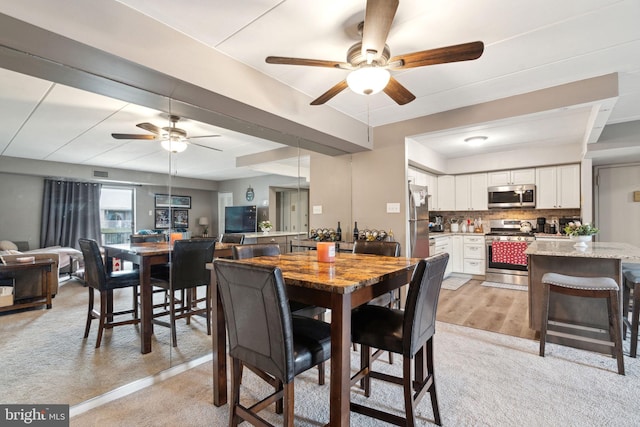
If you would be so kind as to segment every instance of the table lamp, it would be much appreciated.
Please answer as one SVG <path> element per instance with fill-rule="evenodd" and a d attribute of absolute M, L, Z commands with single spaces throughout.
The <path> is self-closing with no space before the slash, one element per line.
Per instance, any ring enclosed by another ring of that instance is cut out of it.
<path fill-rule="evenodd" d="M 200 217 L 198 221 L 198 224 L 203 227 L 202 237 L 207 237 L 208 235 L 208 224 L 209 226 L 208 218 L 206 217 Z"/>

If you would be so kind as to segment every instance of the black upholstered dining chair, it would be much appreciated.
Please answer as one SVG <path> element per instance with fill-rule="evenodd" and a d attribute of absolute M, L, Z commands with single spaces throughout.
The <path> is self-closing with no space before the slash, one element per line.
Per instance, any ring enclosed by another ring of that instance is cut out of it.
<path fill-rule="evenodd" d="M 140 323 L 135 299 L 131 310 L 113 312 L 113 293 L 114 289 L 132 288 L 134 297 L 137 293 L 137 288 L 139 284 L 139 269 L 121 271 L 107 272 L 98 244 L 95 240 L 80 238 L 79 243 L 85 266 L 84 280 L 89 292 L 89 300 L 84 338 L 88 337 L 92 320 L 98 318 L 99 324 L 95 348 L 100 347 L 104 329 L 110 329 L 116 326 Z M 100 297 L 100 311 L 94 310 L 94 290 L 98 290 Z M 132 318 L 124 320 L 115 320 L 126 314 L 131 314 Z"/>
<path fill-rule="evenodd" d="M 295 376 L 329 359 L 331 352 L 330 324 L 311 318 L 291 315 L 285 285 L 280 268 L 239 263 L 231 260 L 217 259 L 213 262 L 229 335 L 229 355 L 231 359 L 231 389 L 229 426 L 236 426 L 244 420 L 256 425 L 270 425 L 257 413 L 276 402 L 276 413 L 284 412 L 282 426 L 294 426 L 294 380 Z M 269 384 L 275 388 L 274 392 L 249 408 L 241 403 L 240 394 L 242 366 L 246 366 Z"/>
<path fill-rule="evenodd" d="M 243 244 L 244 242 L 245 235 L 240 233 L 224 233 L 221 238 L 221 243 L 228 243 Z"/>
<path fill-rule="evenodd" d="M 398 242 L 375 241 L 355 240 L 352 252 L 358 254 L 369 254 L 383 256 L 400 257 L 401 247 Z M 400 292 L 398 288 L 373 299 L 368 304 L 399 308 L 400 308 Z M 382 351 L 376 351 L 372 357 L 376 360 L 382 353 Z M 389 363 L 393 365 L 393 355 L 390 351 L 389 356 Z M 354 342 L 354 350 L 357 348 Z"/>
<path fill-rule="evenodd" d="M 441 425 L 436 393 L 433 357 L 433 339 L 435 332 L 437 304 L 444 273 L 449 257 L 446 252 L 420 261 L 414 270 L 409 287 L 406 304 L 404 310 L 367 304 L 352 310 L 352 341 L 361 345 L 361 370 L 352 377 L 352 385 L 363 379 L 365 396 L 369 397 L 371 393 L 371 378 L 382 380 L 402 385 L 404 390 L 405 418 L 381 410 L 352 402 L 350 406 L 353 411 L 397 425 L 416 426 L 414 409 L 426 392 L 430 394 L 435 424 Z M 372 370 L 371 347 L 401 354 L 403 358 L 403 377 L 401 378 Z M 415 361 L 414 378 L 412 378 L 412 361 Z"/>
<path fill-rule="evenodd" d="M 234 260 L 263 256 L 277 256 L 281 253 L 279 244 L 275 243 L 267 243 L 265 244 L 257 244 L 237 245 L 232 248 L 233 258 Z M 293 315 L 308 317 L 323 321 L 326 308 L 306 304 L 295 301 L 289 301 L 289 306 Z M 318 377 L 319 386 L 325 384 L 325 376 L 324 363 L 318 365 L 319 372 Z"/>
<path fill-rule="evenodd" d="M 168 280 L 154 283 L 154 285 L 169 291 L 169 310 L 163 310 L 159 312 L 154 312 L 154 323 L 171 328 L 172 346 L 177 347 L 176 319 L 186 318 L 189 325 L 192 316 L 199 315 L 204 315 L 206 319 L 207 334 L 211 336 L 211 290 L 210 283 L 211 273 L 206 267 L 206 263 L 211 263 L 213 259 L 216 239 L 212 238 L 199 238 L 191 240 L 175 240 L 173 248 Z M 202 286 L 206 288 L 205 297 L 198 299 L 197 294 L 197 288 Z M 169 323 L 158 319 L 158 318 L 169 315 Z M 181 297 L 176 299 L 175 292 L 181 290 Z M 202 302 L 206 303 L 204 309 L 197 305 Z"/>

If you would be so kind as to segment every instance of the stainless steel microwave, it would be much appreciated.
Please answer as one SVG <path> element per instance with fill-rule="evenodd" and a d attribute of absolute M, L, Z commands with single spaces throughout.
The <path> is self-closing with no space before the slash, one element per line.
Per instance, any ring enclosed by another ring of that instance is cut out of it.
<path fill-rule="evenodd" d="M 531 184 L 525 185 L 513 185 L 488 187 L 488 208 L 492 209 L 499 208 L 535 208 L 536 203 L 535 185 Z"/>

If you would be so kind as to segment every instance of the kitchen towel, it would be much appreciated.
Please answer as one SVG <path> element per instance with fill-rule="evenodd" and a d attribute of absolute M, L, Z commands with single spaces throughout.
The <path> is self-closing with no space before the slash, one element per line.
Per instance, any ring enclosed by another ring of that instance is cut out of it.
<path fill-rule="evenodd" d="M 492 244 L 492 262 L 499 263 L 521 265 L 527 265 L 527 255 L 525 254 L 528 244 L 527 242 L 494 241 Z"/>

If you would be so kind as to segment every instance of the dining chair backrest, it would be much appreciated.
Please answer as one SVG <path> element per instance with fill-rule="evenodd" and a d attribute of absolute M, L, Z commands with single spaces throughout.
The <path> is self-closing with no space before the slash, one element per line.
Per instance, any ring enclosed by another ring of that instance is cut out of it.
<path fill-rule="evenodd" d="M 396 257 L 400 256 L 400 244 L 397 242 L 375 241 L 355 240 L 353 248 L 353 253 L 362 254 L 372 254 L 384 256 L 389 256 Z"/>
<path fill-rule="evenodd" d="M 82 253 L 85 267 L 84 280 L 85 284 L 99 290 L 107 290 L 107 275 L 101 252 L 96 241 L 92 239 L 87 239 L 81 238 L 79 241 L 80 248 Z"/>
<path fill-rule="evenodd" d="M 245 235 L 244 234 L 236 233 L 226 233 L 222 235 L 221 242 L 224 243 L 230 243 L 243 244 L 244 242 Z"/>
<path fill-rule="evenodd" d="M 294 362 L 292 318 L 289 308 L 285 285 L 280 269 L 272 266 L 262 266 L 240 263 L 231 260 L 215 259 L 214 264 L 218 287 L 221 297 L 229 334 L 229 355 L 248 363 L 254 367 L 270 373 L 284 383 L 290 383 L 295 375 Z"/>
<path fill-rule="evenodd" d="M 233 259 L 243 259 L 256 257 L 263 256 L 276 256 L 281 254 L 280 248 L 279 244 L 275 243 L 268 243 L 264 244 L 257 244 L 237 245 L 232 248 L 233 255 Z"/>
<path fill-rule="evenodd" d="M 443 253 L 421 260 L 414 270 L 409 287 L 405 309 L 403 340 L 403 356 L 412 357 L 418 350 L 435 332 L 436 315 L 438 299 L 447 263 L 449 259 L 449 253 Z"/>
<path fill-rule="evenodd" d="M 214 238 L 201 238 L 189 240 L 175 240 L 171 260 L 171 269 L 172 285 L 173 289 L 181 289 L 192 288 L 198 286 L 210 284 L 210 272 L 206 267 L 206 263 L 211 263 L 213 259 L 216 239 Z"/>

